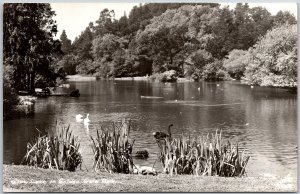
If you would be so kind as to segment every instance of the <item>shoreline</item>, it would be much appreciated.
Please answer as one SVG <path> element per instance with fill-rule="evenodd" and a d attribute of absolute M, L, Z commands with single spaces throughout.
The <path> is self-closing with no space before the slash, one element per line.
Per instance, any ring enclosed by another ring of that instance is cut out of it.
<path fill-rule="evenodd" d="M 67 80 L 72 82 L 75 81 L 89 81 L 104 80 L 108 80 L 125 81 L 152 81 L 150 77 L 151 76 L 142 76 L 128 77 L 110 78 L 103 78 L 95 76 L 83 75 L 75 74 L 77 75 L 67 75 L 66 78 Z M 178 78 L 176 82 L 173 83 L 180 82 L 195 82 L 194 80 L 186 78 Z"/>
<path fill-rule="evenodd" d="M 146 175 L 118 174 L 111 174 L 103 172 L 98 173 L 91 171 L 87 172 L 82 170 L 74 172 L 35 168 L 35 167 L 16 165 L 3 165 L 3 191 L 6 192 L 88 192 L 297 192 L 297 181 L 291 177 L 284 177 L 280 178 L 276 177 L 245 177 L 239 178 L 208 176 L 182 175 L 173 175 L 159 174 L 158 176 Z"/>
<path fill-rule="evenodd" d="M 151 76 L 141 76 L 129 77 L 109 78 L 103 78 L 95 76 L 85 75 L 81 75 L 77 74 L 75 75 L 67 75 L 66 77 L 67 81 L 73 82 L 80 81 L 87 81 L 106 80 L 125 81 L 152 81 L 151 78 Z M 255 85 L 244 82 L 241 80 L 231 79 L 233 80 L 214 81 L 212 82 L 220 82 L 233 81 L 237 81 L 241 83 L 243 85 L 258 87 L 266 88 L 270 88 L 285 89 L 290 91 L 293 93 L 297 93 L 297 87 L 287 87 L 269 86 L 265 86 Z M 175 83 L 194 82 L 199 82 L 192 79 L 178 77 L 177 81 L 171 82 L 166 82 L 169 83 Z M 165 82 L 160 82 L 163 83 Z"/>

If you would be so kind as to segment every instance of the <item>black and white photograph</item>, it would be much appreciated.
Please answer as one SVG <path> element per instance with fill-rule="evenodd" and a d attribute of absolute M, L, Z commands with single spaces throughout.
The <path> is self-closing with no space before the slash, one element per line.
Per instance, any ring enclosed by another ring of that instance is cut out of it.
<path fill-rule="evenodd" d="M 3 192 L 160 192 L 298 192 L 298 158 L 297 95 L 298 48 L 297 3 L 276 2 L 272 3 L 245 2 L 241 3 L 181 2 L 131 2 L 126 3 L 90 2 L 58 2 L 44 1 L 38 2 L 2 2 L 3 82 Z"/>

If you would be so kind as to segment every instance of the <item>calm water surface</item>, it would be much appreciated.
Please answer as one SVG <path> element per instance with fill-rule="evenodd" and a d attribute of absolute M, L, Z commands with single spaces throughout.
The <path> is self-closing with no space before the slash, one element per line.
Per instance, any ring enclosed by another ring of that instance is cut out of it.
<path fill-rule="evenodd" d="M 173 123 L 172 134 L 178 136 L 183 133 L 187 136 L 204 135 L 208 133 L 215 132 L 216 128 L 222 129 L 224 136 L 239 141 L 239 146 L 246 150 L 251 157 L 247 167 L 247 174 L 252 177 L 267 174 L 282 176 L 289 174 L 296 176 L 297 172 L 297 153 L 295 149 L 297 145 L 297 94 L 289 94 L 286 90 L 280 89 L 256 87 L 252 89 L 248 86 L 235 82 L 208 83 L 204 82 L 194 83 L 156 83 L 144 81 L 92 81 L 88 82 L 71 82 L 71 89 L 78 88 L 82 96 L 78 98 L 59 97 L 39 98 L 35 104 L 35 114 L 33 118 L 24 118 L 4 121 L 4 164 L 19 164 L 26 151 L 26 145 L 28 141 L 33 141 L 37 134 L 36 128 L 42 130 L 54 127 L 56 122 L 61 125 L 67 126 L 69 124 L 75 135 L 79 137 L 85 165 L 89 170 L 93 166 L 90 136 L 95 136 L 100 124 L 125 118 L 131 118 L 133 125 L 130 137 L 135 140 L 134 151 L 146 149 L 150 152 L 150 157 L 146 160 L 134 160 L 135 164 L 152 166 L 157 157 L 158 148 L 151 133 L 157 131 L 166 131 L 169 124 Z M 91 123 L 88 129 L 75 121 L 75 114 L 85 115 L 89 112 Z M 155 96 L 164 97 L 161 99 L 146 99 L 139 96 Z M 161 165 L 158 161 L 155 166 L 161 171 Z"/>

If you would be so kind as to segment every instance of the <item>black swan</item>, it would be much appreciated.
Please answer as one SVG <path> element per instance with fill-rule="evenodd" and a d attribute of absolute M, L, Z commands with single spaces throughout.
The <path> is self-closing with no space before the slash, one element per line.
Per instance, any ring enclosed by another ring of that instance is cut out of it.
<path fill-rule="evenodd" d="M 163 139 L 169 137 L 170 139 L 171 135 L 171 128 L 173 125 L 174 124 L 170 124 L 168 128 L 168 133 L 163 132 L 159 131 L 161 132 L 154 132 L 153 135 L 156 139 Z"/>

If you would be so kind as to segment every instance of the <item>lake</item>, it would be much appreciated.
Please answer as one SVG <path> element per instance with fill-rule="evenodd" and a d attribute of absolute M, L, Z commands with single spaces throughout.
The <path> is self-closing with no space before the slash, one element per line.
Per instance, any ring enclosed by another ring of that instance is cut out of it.
<path fill-rule="evenodd" d="M 58 97 L 38 98 L 34 106 L 35 114 L 30 118 L 21 118 L 4 121 L 4 164 L 19 164 L 26 152 L 27 142 L 33 141 L 38 134 L 38 130 L 43 131 L 56 126 L 56 122 L 65 126 L 69 125 L 73 132 L 79 139 L 84 162 L 83 168 L 92 169 L 92 152 L 90 136 L 95 136 L 100 125 L 113 121 L 119 121 L 123 118 L 131 118 L 132 126 L 130 138 L 135 140 L 133 152 L 144 149 L 149 150 L 150 156 L 147 160 L 134 159 L 134 164 L 152 166 L 157 158 L 158 148 L 152 133 L 158 131 L 167 131 L 168 125 L 173 123 L 172 134 L 177 137 L 182 133 L 186 136 L 206 135 L 208 133 L 215 133 L 216 129 L 222 129 L 223 136 L 239 142 L 239 146 L 247 152 L 251 157 L 246 169 L 247 176 L 285 176 L 289 174 L 293 176 L 297 176 L 297 152 L 296 148 L 298 140 L 297 125 L 297 95 L 289 93 L 284 89 L 260 87 L 251 88 L 237 81 L 223 82 L 202 82 L 162 83 L 143 81 L 112 81 L 98 80 L 100 81 L 70 82 L 72 89 L 78 88 L 81 94 L 80 98 Z M 88 112 L 91 123 L 88 129 L 75 121 L 75 114 L 81 114 L 85 117 Z M 161 162 L 156 162 L 155 167 L 160 171 L 162 167 Z M 141 98 L 141 96 L 154 96 L 162 98 Z"/>

